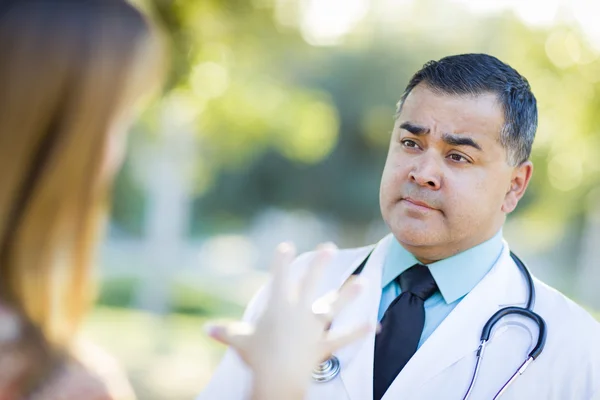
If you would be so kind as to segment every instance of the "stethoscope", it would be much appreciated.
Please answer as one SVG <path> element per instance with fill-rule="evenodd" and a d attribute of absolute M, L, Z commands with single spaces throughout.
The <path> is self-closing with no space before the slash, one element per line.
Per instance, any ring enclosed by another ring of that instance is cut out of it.
<path fill-rule="evenodd" d="M 510 255 L 524 277 L 526 282 L 528 293 L 528 299 L 525 307 L 510 306 L 501 309 L 491 316 L 484 326 L 481 334 L 480 343 L 476 353 L 476 364 L 467 390 L 463 400 L 469 399 L 472 392 L 479 373 L 484 354 L 485 349 L 490 337 L 494 325 L 503 318 L 509 315 L 520 315 L 533 321 L 538 326 L 538 339 L 536 344 L 529 354 L 527 358 L 513 374 L 509 380 L 504 384 L 494 397 L 494 400 L 500 397 L 517 378 L 524 373 L 531 364 L 542 352 L 545 344 L 547 332 L 546 328 L 546 324 L 543 318 L 533 311 L 535 299 L 535 290 L 533 280 L 526 266 L 512 251 Z M 332 356 L 321 363 L 313 370 L 312 375 L 313 380 L 317 382 L 327 382 L 335 378 L 340 372 L 340 364 L 339 360 L 336 356 Z M 353 275 L 359 275 L 364 268 L 371 254 L 371 252 L 352 274 Z"/>

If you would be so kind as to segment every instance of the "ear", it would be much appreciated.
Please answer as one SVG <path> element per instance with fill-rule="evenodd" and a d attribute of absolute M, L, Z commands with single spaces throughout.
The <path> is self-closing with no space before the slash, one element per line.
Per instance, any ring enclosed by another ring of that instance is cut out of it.
<path fill-rule="evenodd" d="M 506 194 L 501 210 L 507 214 L 513 211 L 516 207 L 519 201 L 523 196 L 529 184 L 533 171 L 533 165 L 531 161 L 527 161 L 514 168 L 511 179 L 510 186 Z"/>

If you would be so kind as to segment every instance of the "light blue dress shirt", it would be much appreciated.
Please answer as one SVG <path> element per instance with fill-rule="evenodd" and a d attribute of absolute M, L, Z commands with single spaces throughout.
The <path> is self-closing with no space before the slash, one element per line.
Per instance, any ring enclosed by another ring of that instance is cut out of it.
<path fill-rule="evenodd" d="M 419 348 L 456 306 L 477 284 L 491 269 L 501 255 L 503 247 L 502 229 L 494 237 L 472 248 L 448 258 L 433 263 L 428 265 L 432 275 L 438 286 L 439 290 L 425 301 L 425 324 L 418 347 Z M 382 296 L 380 302 L 378 318 L 381 320 L 390 303 L 401 293 L 401 289 L 395 278 L 419 261 L 393 238 L 383 266 L 382 279 Z"/>

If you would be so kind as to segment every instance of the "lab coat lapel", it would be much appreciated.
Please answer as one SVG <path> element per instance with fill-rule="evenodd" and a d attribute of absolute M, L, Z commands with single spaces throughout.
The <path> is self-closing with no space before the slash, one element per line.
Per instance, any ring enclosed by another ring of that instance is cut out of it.
<path fill-rule="evenodd" d="M 388 400 L 400 398 L 411 398 L 412 393 L 418 393 L 418 388 L 437 375 L 464 357 L 473 353 L 479 345 L 482 328 L 490 317 L 500 308 L 509 305 L 523 305 L 526 294 L 523 288 L 514 285 L 519 273 L 510 256 L 508 245 L 504 242 L 504 249 L 498 261 L 492 269 L 472 291 L 466 296 L 423 344 L 407 364 L 392 384 L 384 396 L 384 400 Z M 511 284 L 514 290 L 508 290 Z"/>
<path fill-rule="evenodd" d="M 379 304 L 381 295 L 381 279 L 382 267 L 392 238 L 389 234 L 378 243 L 370 257 L 361 274 L 361 278 L 366 286 L 359 298 L 350 306 L 345 309 L 335 320 L 332 326 L 332 330 L 344 331 L 365 323 L 376 324 Z M 372 397 L 373 353 L 375 332 L 340 350 L 336 354 L 340 361 L 341 369 L 341 378 L 350 400 L 364 400 Z M 364 258 L 366 254 L 344 275 L 343 281 L 352 273 Z"/>

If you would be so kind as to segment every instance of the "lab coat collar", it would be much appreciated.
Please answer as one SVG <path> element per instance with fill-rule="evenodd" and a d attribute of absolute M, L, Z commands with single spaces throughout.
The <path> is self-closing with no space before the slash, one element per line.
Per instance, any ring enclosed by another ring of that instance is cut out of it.
<path fill-rule="evenodd" d="M 482 328 L 491 316 L 501 308 L 511 305 L 516 306 L 524 306 L 526 302 L 527 292 L 524 280 L 511 258 L 508 244 L 504 242 L 503 250 L 499 259 L 491 270 L 482 280 L 455 308 L 418 350 L 392 384 L 384 396 L 384 400 L 389 400 L 399 398 L 411 398 L 411 394 L 431 379 L 464 357 L 473 354 L 479 345 Z"/>
<path fill-rule="evenodd" d="M 384 400 L 390 400 L 398 398 L 411 398 L 411 394 L 428 381 L 464 357 L 472 354 L 478 348 L 482 328 L 487 320 L 500 308 L 511 305 L 525 306 L 527 293 L 523 279 L 511 258 L 508 244 L 504 242 L 502 253 L 493 268 L 457 306 L 417 351 L 392 384 L 384 396 Z M 342 332 L 365 323 L 377 324 L 377 312 L 381 295 L 381 273 L 386 254 L 393 238 L 389 234 L 376 245 L 361 275 L 365 285 L 364 290 L 354 304 L 344 310 L 333 322 L 332 332 Z M 372 398 L 374 332 L 335 353 L 341 363 L 341 378 L 350 400 L 362 400 Z M 342 285 L 369 253 L 372 248 L 366 248 L 346 270 L 341 279 L 338 287 Z"/>
<path fill-rule="evenodd" d="M 451 304 L 465 296 L 489 272 L 500 256 L 503 247 L 502 230 L 501 228 L 492 238 L 471 248 L 449 257 L 427 265 L 433 277 L 446 304 Z M 383 267 L 382 288 L 384 288 L 401 274 L 419 261 L 399 243 L 394 237 L 390 245 Z"/>
<path fill-rule="evenodd" d="M 340 287 L 372 250 L 371 255 L 360 276 L 364 284 L 363 291 L 359 297 L 353 304 L 342 311 L 332 324 L 332 334 L 336 331 L 343 332 L 369 322 L 373 327 L 377 322 L 378 309 L 381 295 L 381 279 L 382 267 L 393 236 L 387 235 L 375 247 L 366 249 L 355 262 L 345 271 L 339 284 Z M 351 400 L 364 400 L 372 397 L 373 366 L 373 353 L 375 336 L 374 332 L 335 353 L 340 361 L 341 369 L 341 378 Z"/>

